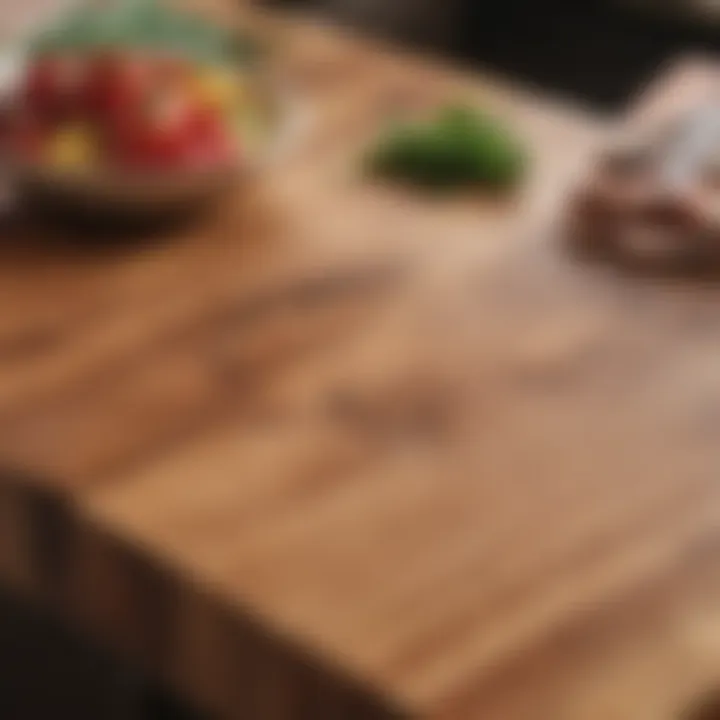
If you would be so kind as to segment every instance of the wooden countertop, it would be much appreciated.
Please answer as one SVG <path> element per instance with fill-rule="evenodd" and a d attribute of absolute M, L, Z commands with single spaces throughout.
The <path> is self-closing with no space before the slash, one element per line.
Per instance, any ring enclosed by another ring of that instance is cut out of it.
<path fill-rule="evenodd" d="M 82 248 L 21 221 L 5 221 L 0 258 L 0 460 L 7 469 L 0 487 L 0 577 L 159 675 L 179 691 L 223 717 L 271 720 L 409 717 L 498 720 L 609 720 L 674 718 L 679 707 L 718 680 L 720 649 L 717 561 L 720 377 L 720 297 L 713 286 L 632 278 L 571 259 L 552 233 L 565 190 L 607 129 L 602 119 L 482 75 L 467 75 L 363 43 L 316 24 L 284 22 L 281 63 L 301 89 L 312 121 L 299 145 L 211 217 L 150 245 L 118 246 L 99 236 Z M 423 106 L 460 95 L 472 97 L 513 121 L 533 146 L 536 162 L 527 190 L 512 203 L 469 198 L 433 202 L 364 182 L 352 172 L 355 157 L 398 101 Z M 641 107 L 652 115 L 713 74 L 693 63 L 681 66 Z"/>

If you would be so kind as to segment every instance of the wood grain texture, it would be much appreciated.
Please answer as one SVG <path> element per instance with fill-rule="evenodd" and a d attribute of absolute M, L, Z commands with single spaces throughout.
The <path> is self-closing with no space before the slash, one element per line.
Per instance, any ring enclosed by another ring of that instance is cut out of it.
<path fill-rule="evenodd" d="M 313 121 L 298 146 L 200 223 L 143 246 L 111 245 L 101 236 L 82 248 L 20 219 L 4 222 L 0 261 L 0 344 L 0 459 L 8 469 L 0 494 L 1 576 L 141 664 L 222 717 L 270 720 L 413 717 L 496 720 L 672 720 L 682 703 L 720 679 L 718 552 L 719 291 L 705 284 L 633 278 L 572 259 L 556 238 L 564 191 L 590 159 L 610 125 L 582 111 L 482 76 L 463 74 L 308 22 L 260 17 L 278 40 L 278 68 L 299 87 Z M 536 160 L 526 190 L 509 202 L 475 197 L 433 200 L 368 183 L 353 171 L 359 152 L 399 106 L 417 112 L 458 96 L 469 97 L 507 117 L 527 137 Z M 649 93 L 633 117 L 647 123 L 717 81 L 715 71 L 690 62 Z"/>

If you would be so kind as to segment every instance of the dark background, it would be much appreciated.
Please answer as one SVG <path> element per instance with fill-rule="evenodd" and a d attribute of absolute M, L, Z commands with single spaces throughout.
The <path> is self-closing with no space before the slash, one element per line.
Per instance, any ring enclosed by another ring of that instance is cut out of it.
<path fill-rule="evenodd" d="M 598 109 L 612 111 L 620 110 L 665 60 L 687 52 L 716 52 L 720 47 L 720 33 L 714 23 L 683 21 L 679 16 L 635 10 L 626 4 L 606 0 L 550 1 L 506 0 L 496 3 L 466 0 L 463 7 L 464 21 L 458 31 L 456 48 L 458 55 L 470 61 L 489 65 L 545 87 L 593 104 Z"/>
<path fill-rule="evenodd" d="M 649 0 L 643 4 L 629 0 L 437 0 L 438 18 L 451 13 L 449 28 L 439 21 L 437 36 L 432 36 L 433 19 L 427 24 L 431 27 L 423 33 L 393 31 L 405 41 L 452 56 L 464 63 L 493 69 L 548 90 L 591 104 L 597 110 L 611 112 L 619 111 L 665 60 L 687 52 L 717 52 L 720 48 L 720 15 L 714 21 L 704 20 L 695 13 L 667 12 L 668 0 Z M 259 0 L 260 4 L 320 9 L 331 7 L 342 8 L 344 2 L 357 5 L 361 0 Z M 692 0 L 678 0 L 674 5 L 688 7 Z M 459 4 L 451 10 L 444 10 L 455 2 Z M 381 22 L 373 30 L 384 30 Z M 656 6 L 658 10 L 648 10 L 648 6 Z M 336 13 L 342 20 L 342 10 Z"/>

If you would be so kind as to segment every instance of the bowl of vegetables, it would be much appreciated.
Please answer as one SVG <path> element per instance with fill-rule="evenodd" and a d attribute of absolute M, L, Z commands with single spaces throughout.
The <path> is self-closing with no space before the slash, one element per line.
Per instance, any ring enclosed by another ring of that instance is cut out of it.
<path fill-rule="evenodd" d="M 167 8 L 150 0 L 123 0 L 110 5 L 81 7 L 5 59 L 4 74 L 0 74 L 2 105 L 0 151 L 9 179 L 20 189 L 87 208 L 119 210 L 124 213 L 147 212 L 182 207 L 213 197 L 261 162 L 278 139 L 283 119 L 280 97 L 265 78 L 250 41 L 199 16 Z"/>

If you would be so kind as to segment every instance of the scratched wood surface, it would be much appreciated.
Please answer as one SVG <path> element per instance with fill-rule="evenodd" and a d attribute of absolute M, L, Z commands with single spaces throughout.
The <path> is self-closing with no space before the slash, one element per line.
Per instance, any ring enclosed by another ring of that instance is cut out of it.
<path fill-rule="evenodd" d="M 711 284 L 632 277 L 573 259 L 558 241 L 556 223 L 566 188 L 589 161 L 608 124 L 583 111 L 489 77 L 466 74 L 348 37 L 318 23 L 262 19 L 278 35 L 278 66 L 300 91 L 309 120 L 305 134 L 280 160 L 198 223 L 143 244 L 112 243 L 101 234 L 81 244 L 24 217 L 3 220 L 0 260 L 0 409 L 0 577 L 163 678 L 178 691 L 222 717 L 273 720 L 399 717 L 580 720 L 677 717 L 679 707 L 720 680 L 720 593 L 717 557 L 720 390 L 718 292 Z M 526 189 L 510 202 L 477 197 L 434 200 L 367 183 L 353 170 L 360 151 L 398 107 L 419 110 L 459 96 L 471 98 L 508 118 L 529 141 L 536 161 Z M 635 117 L 647 121 L 712 86 L 714 74 L 700 63 L 681 65 L 644 99 Z"/>

